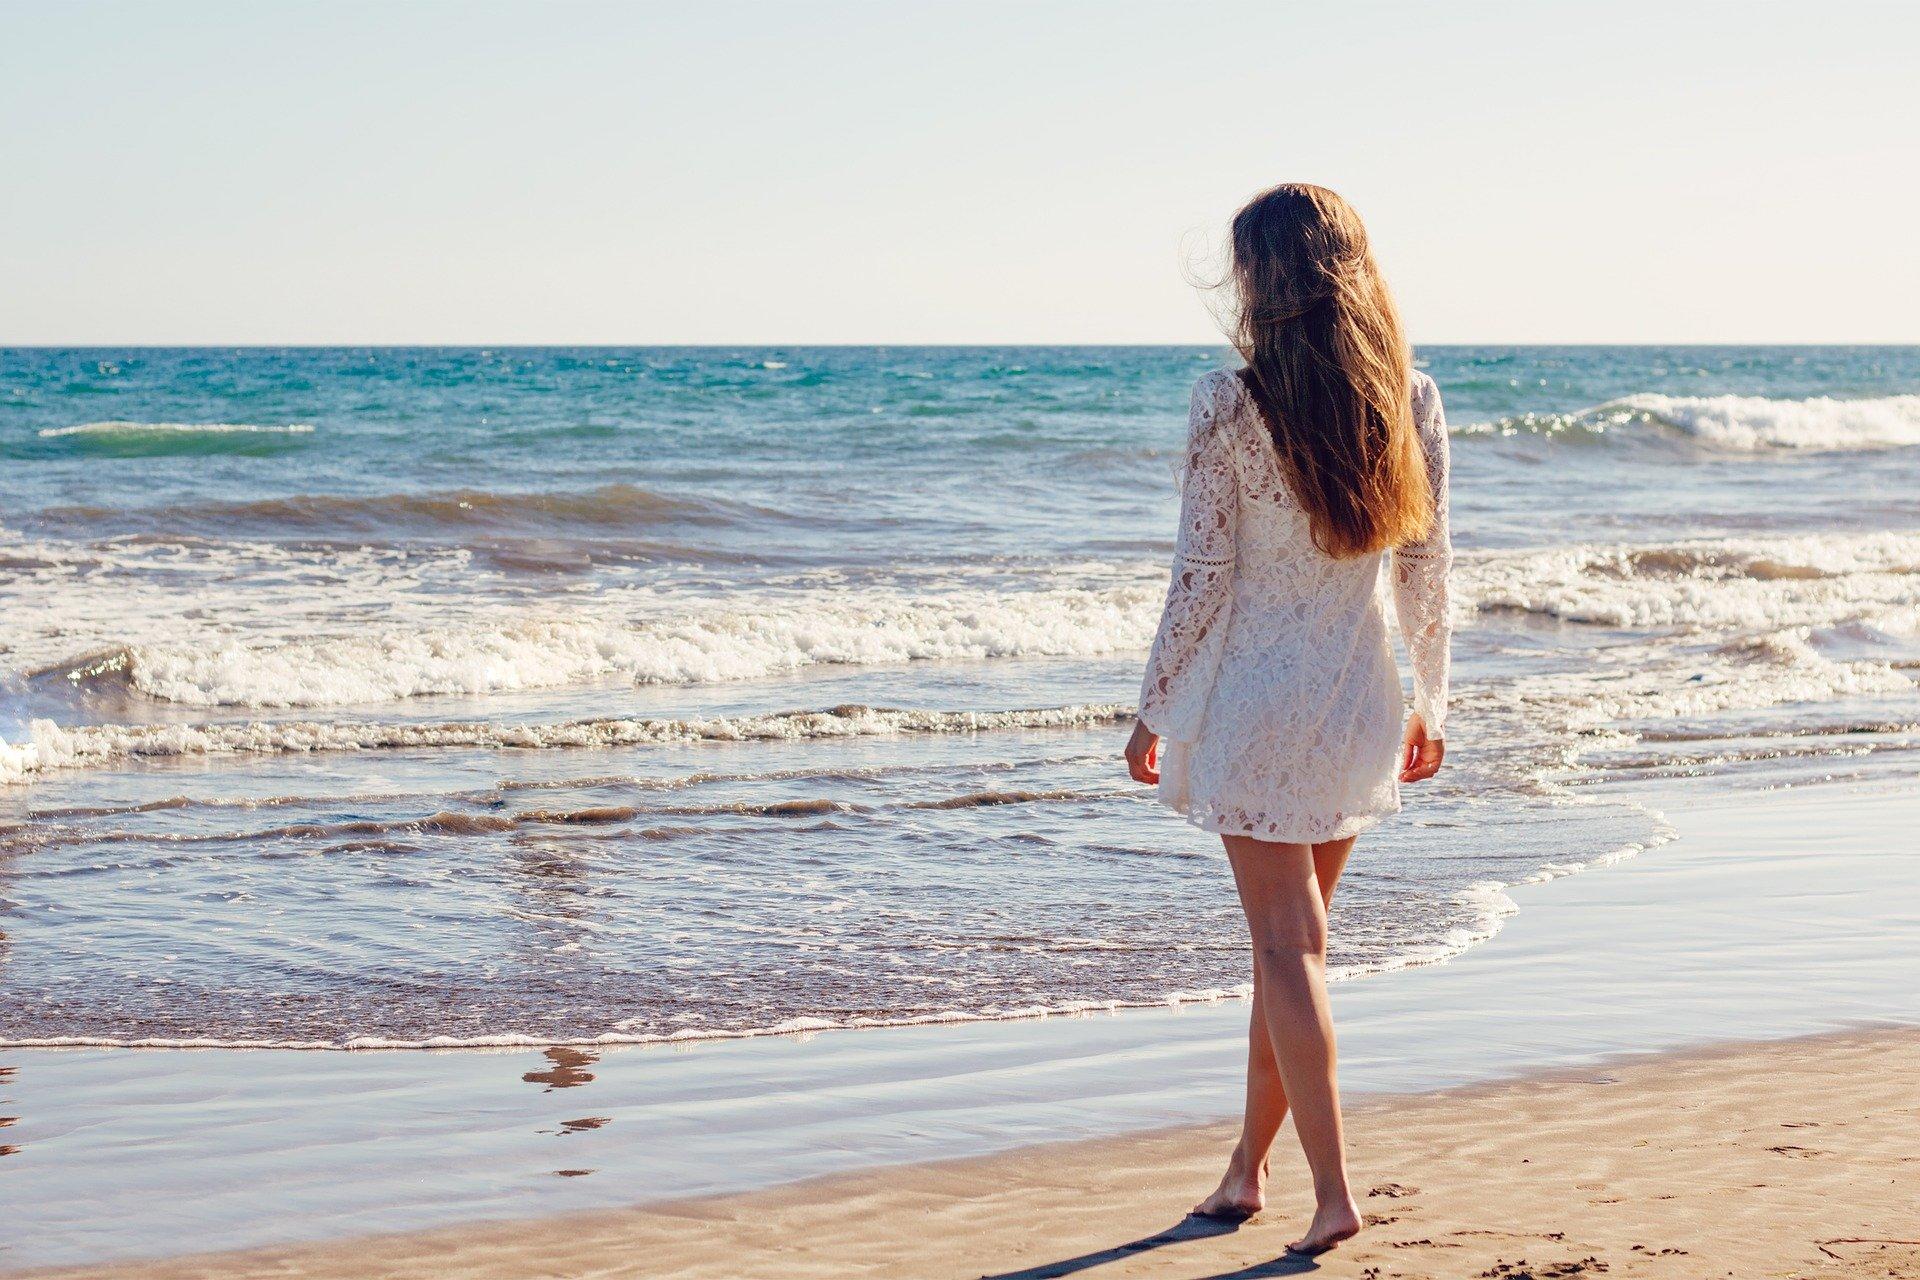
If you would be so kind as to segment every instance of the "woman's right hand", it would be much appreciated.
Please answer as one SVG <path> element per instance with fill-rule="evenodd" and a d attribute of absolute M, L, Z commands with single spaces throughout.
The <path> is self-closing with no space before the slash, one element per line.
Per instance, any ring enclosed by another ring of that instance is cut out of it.
<path fill-rule="evenodd" d="M 1158 761 L 1159 737 L 1142 722 L 1136 721 L 1132 734 L 1124 751 L 1130 775 L 1135 781 L 1146 784 L 1157 784 L 1159 780 Z"/>
<path fill-rule="evenodd" d="M 1430 778 L 1438 772 L 1442 764 L 1445 751 L 1444 740 L 1436 736 L 1430 736 L 1423 719 L 1417 712 L 1409 716 L 1404 733 L 1402 763 L 1399 782 L 1412 783 Z"/>

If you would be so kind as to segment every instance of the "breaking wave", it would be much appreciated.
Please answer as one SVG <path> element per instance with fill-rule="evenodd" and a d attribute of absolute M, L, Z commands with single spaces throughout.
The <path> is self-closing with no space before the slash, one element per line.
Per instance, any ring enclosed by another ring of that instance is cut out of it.
<path fill-rule="evenodd" d="M 1494 553 L 1462 559 L 1457 590 L 1465 606 L 1474 611 L 1530 613 L 1562 621 L 1625 628 L 1676 628 L 1705 631 L 1740 631 L 1828 625 L 1865 618 L 1899 630 L 1920 604 L 1920 532 L 1860 535 L 1824 534 L 1760 538 L 1698 540 L 1664 544 L 1590 544 L 1540 550 Z"/>
<path fill-rule="evenodd" d="M 604 681 L 703 683 L 759 677 L 821 664 L 888 664 L 918 659 L 1109 655 L 1139 651 L 1149 642 L 1163 591 L 1159 580 L 1105 589 L 883 597 L 814 593 L 786 606 L 630 622 L 590 619 L 505 621 L 475 630 L 428 627 L 352 636 L 142 644 L 92 654 L 37 671 L 30 684 L 126 691 L 185 705 L 296 708 L 387 702 L 425 694 L 479 694 Z M 1590 545 L 1464 556 L 1458 568 L 1456 608 L 1462 616 L 1524 613 L 1557 622 L 1664 633 L 1607 650 L 1607 670 L 1521 677 L 1462 693 L 1462 706 L 1588 733 L 1615 722 L 1905 691 L 1920 660 L 1920 532 Z M 136 757 L 447 747 L 487 748 L 614 747 L 706 739 L 775 739 L 1084 725 L 1119 720 L 1132 709 L 1119 703 L 969 713 L 856 707 L 693 719 L 610 718 L 542 724 L 297 719 L 215 723 L 60 725 L 42 718 L 0 740 L 0 781 L 18 781 L 50 768 L 99 765 Z"/>
<path fill-rule="evenodd" d="M 697 684 L 765 677 L 819 665 L 866 665 L 935 659 L 1105 655 L 1146 647 L 1164 588 L 1146 584 L 1099 590 L 1072 589 L 1018 593 L 954 592 L 939 596 L 849 597 L 823 593 L 797 604 L 635 620 L 533 617 L 474 628 L 432 627 L 312 639 L 208 640 L 130 645 L 89 654 L 33 672 L 36 682 L 91 687 L 117 683 L 146 696 L 188 705 L 297 708 L 384 702 L 425 695 L 475 695 L 621 679 L 637 683 Z"/>
<path fill-rule="evenodd" d="M 768 677 L 823 665 L 865 666 L 922 660 L 1105 656 L 1143 650 L 1150 641 L 1165 587 L 1158 577 L 1110 587 L 1001 592 L 970 590 L 931 595 L 812 592 L 751 606 L 635 618 L 511 614 L 477 626 L 398 626 L 341 636 L 240 638 L 185 636 L 112 647 L 43 666 L 31 676 L 41 686 L 121 689 L 181 705 L 306 708 L 381 703 L 428 695 L 472 696 L 618 680 L 641 684 L 703 684 Z M 1851 624 L 1860 635 L 1907 635 L 1920 628 L 1920 531 L 1853 536 L 1831 534 L 1633 544 L 1597 544 L 1462 556 L 1456 572 L 1456 608 L 1462 615 L 1520 613 L 1576 624 L 1734 634 Z"/>
<path fill-rule="evenodd" d="M 1130 704 L 1076 704 L 1061 707 L 988 711 L 905 709 L 849 705 L 814 711 L 795 710 L 758 715 L 678 719 L 594 719 L 545 724 L 503 724 L 481 721 L 429 724 L 298 721 L 262 721 L 184 725 L 100 725 L 63 728 L 47 720 L 33 720 L 23 741 L 13 746 L 0 740 L 0 783 L 21 781 L 38 772 L 58 768 L 107 765 L 131 759 L 346 751 L 448 748 L 515 749 L 604 748 L 705 741 L 768 741 L 1082 727 L 1115 723 L 1134 712 Z"/>
<path fill-rule="evenodd" d="M 1821 398 L 1787 399 L 1730 395 L 1699 397 L 1638 393 L 1570 414 L 1526 414 L 1459 428 L 1457 434 L 1468 436 L 1531 435 L 1594 440 L 1663 438 L 1718 452 L 1736 453 L 1850 451 L 1920 446 L 1920 394 L 1856 399 Z"/>

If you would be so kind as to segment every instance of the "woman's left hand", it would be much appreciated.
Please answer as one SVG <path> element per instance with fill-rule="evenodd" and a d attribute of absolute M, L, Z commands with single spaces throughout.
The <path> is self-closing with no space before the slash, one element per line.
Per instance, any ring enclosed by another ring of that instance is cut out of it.
<path fill-rule="evenodd" d="M 1146 784 L 1157 784 L 1159 780 L 1159 737 L 1142 722 L 1136 721 L 1132 734 L 1124 751 L 1130 775 L 1135 781 Z"/>
<path fill-rule="evenodd" d="M 1422 781 L 1435 775 L 1442 766 L 1445 752 L 1445 743 L 1440 737 L 1430 734 L 1422 717 L 1416 712 L 1408 717 L 1405 729 L 1399 782 L 1407 783 Z"/>

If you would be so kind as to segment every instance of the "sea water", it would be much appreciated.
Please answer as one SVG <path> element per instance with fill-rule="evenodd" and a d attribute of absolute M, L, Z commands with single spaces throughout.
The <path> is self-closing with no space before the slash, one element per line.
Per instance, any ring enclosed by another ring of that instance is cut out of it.
<path fill-rule="evenodd" d="M 1166 583 L 1187 390 L 1219 348 L 1009 348 L 0 350 L 0 1042 L 353 1046 L 641 1041 L 1025 1015 L 1230 997 L 1247 989 L 1241 926 L 1221 850 L 1127 779 L 1119 754 Z M 1422 348 L 1453 425 L 1456 644 L 1448 767 L 1357 846 L 1333 914 L 1336 976 L 1442 961 L 1497 931 L 1513 884 L 1600 865 L 1660 843 L 1669 828 L 1613 783 L 1669 773 L 1844 772 L 1920 743 L 1920 348 Z"/>

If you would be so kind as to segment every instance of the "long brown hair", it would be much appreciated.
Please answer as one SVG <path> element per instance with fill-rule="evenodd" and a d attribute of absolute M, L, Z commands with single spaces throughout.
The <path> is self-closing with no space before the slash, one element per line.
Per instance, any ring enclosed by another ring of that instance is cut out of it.
<path fill-rule="evenodd" d="M 1331 189 L 1289 182 L 1255 196 L 1234 217 L 1231 228 L 1231 279 L 1236 296 L 1229 334 L 1247 366 L 1242 373 L 1298 499 L 1308 514 L 1315 544 L 1338 559 L 1366 555 L 1425 537 L 1433 516 L 1433 502 L 1411 406 L 1411 355 L 1391 295 L 1375 264 L 1364 226 L 1353 208 Z"/>

